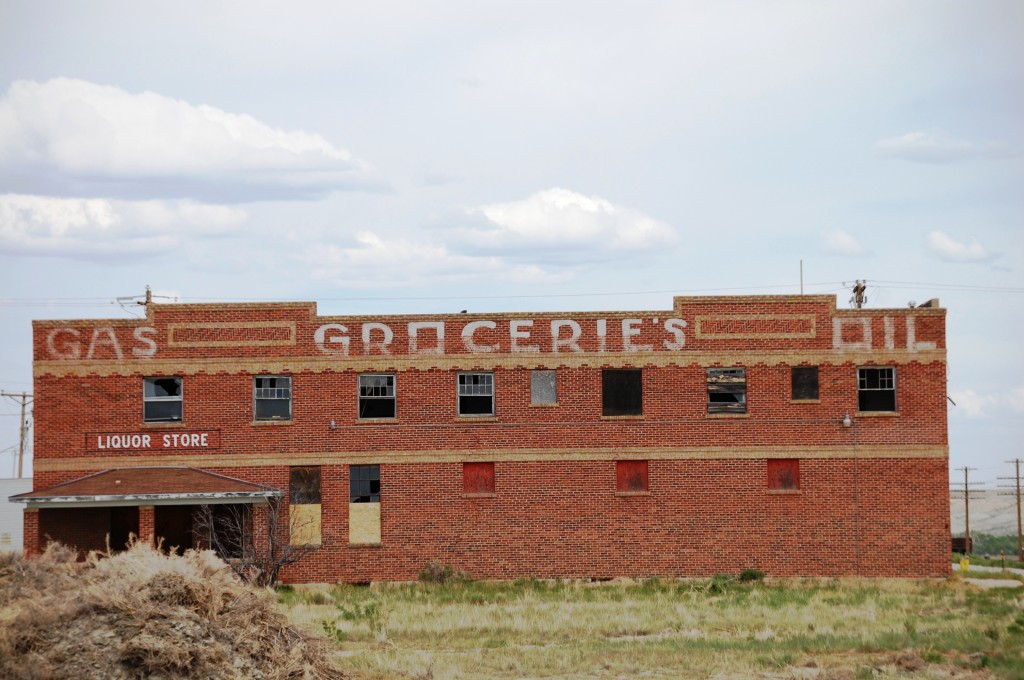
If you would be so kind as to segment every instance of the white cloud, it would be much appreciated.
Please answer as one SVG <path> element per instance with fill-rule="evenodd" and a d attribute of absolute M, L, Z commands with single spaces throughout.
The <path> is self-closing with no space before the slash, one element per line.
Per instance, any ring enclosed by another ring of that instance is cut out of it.
<path fill-rule="evenodd" d="M 154 254 L 178 246 L 183 236 L 219 236 L 236 230 L 246 219 L 246 212 L 236 207 L 200 204 L 189 201 L 150 201 L 130 202 L 101 199 L 72 199 L 3 193 L 0 197 L 0 252 L 42 255 L 57 255 L 86 259 L 115 254 Z"/>
<path fill-rule="evenodd" d="M 897 137 L 881 140 L 876 143 L 876 150 L 882 157 L 893 158 L 926 163 L 949 163 L 983 157 L 1003 157 L 1013 155 L 1007 148 L 991 144 L 980 144 L 952 139 L 947 136 L 915 131 Z"/>
<path fill-rule="evenodd" d="M 1024 414 L 1024 387 L 1017 387 L 1010 393 L 1009 402 L 1011 407 L 1014 412 Z"/>
<path fill-rule="evenodd" d="M 403 238 L 388 240 L 369 232 L 361 232 L 355 236 L 356 244 L 350 247 L 342 247 L 331 244 L 319 244 L 309 247 L 303 257 L 314 278 L 329 281 L 337 285 L 364 288 L 418 284 L 428 281 L 432 284 L 466 281 L 506 281 L 526 283 L 542 283 L 566 280 L 572 272 L 551 273 L 535 265 L 514 264 L 495 256 L 476 256 L 453 253 L 445 245 L 413 241 Z"/>
<path fill-rule="evenodd" d="M 981 418 L 987 416 L 986 409 L 998 402 L 992 395 L 980 395 L 972 389 L 963 390 L 952 392 L 950 395 L 962 414 L 969 418 Z"/>
<path fill-rule="evenodd" d="M 987 250 L 978 240 L 972 239 L 970 243 L 962 243 L 953 239 L 943 232 L 935 230 L 928 234 L 928 246 L 940 259 L 950 262 L 983 262 L 993 259 L 994 255 Z"/>
<path fill-rule="evenodd" d="M 827 232 L 823 236 L 824 242 L 823 246 L 825 253 L 848 257 L 859 257 L 867 254 L 867 252 L 861 244 L 852 236 L 845 231 L 840 229 L 837 229 Z"/>
<path fill-rule="evenodd" d="M 648 250 L 676 240 L 676 233 L 671 226 L 637 211 L 615 205 L 601 197 L 589 197 L 561 188 L 553 188 L 538 192 L 520 201 L 482 205 L 467 211 L 472 215 L 482 215 L 486 220 L 486 224 L 462 230 L 464 237 L 472 246 L 494 250 L 525 248 L 560 248 L 606 250 Z"/>
<path fill-rule="evenodd" d="M 58 78 L 45 82 L 15 81 L 0 101 L 0 179 L 6 187 L 26 193 L 133 198 L 188 197 L 221 202 L 320 196 L 334 190 L 374 186 L 377 179 L 364 163 L 314 133 L 278 130 L 245 114 L 229 113 L 211 106 L 191 104 L 152 92 L 135 93 L 76 79 Z"/>

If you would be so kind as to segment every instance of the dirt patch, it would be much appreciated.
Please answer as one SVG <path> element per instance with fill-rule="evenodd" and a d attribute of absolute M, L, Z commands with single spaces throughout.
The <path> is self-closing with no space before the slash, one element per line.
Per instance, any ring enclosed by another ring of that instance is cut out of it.
<path fill-rule="evenodd" d="M 83 562 L 76 561 L 76 552 L 54 544 L 35 560 L 12 556 L 0 557 L 0 677 L 15 677 L 27 680 L 57 679 L 214 678 L 341 680 L 346 677 L 332 666 L 328 644 L 290 626 L 284 615 L 276 610 L 272 594 L 243 585 L 223 562 L 209 551 L 190 551 L 183 557 L 165 555 L 139 543 L 129 551 L 109 557 L 93 555 Z"/>

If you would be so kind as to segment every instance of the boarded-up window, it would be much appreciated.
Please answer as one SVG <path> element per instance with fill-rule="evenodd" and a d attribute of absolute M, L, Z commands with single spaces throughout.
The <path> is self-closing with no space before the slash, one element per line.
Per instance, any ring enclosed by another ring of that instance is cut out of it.
<path fill-rule="evenodd" d="M 708 413 L 746 413 L 746 377 L 745 368 L 708 368 L 707 373 L 708 405 Z"/>
<path fill-rule="evenodd" d="M 792 369 L 791 379 L 792 387 L 792 398 L 794 401 L 801 400 L 817 400 L 819 397 L 819 370 L 817 366 L 794 366 Z"/>
<path fill-rule="evenodd" d="M 495 494 L 495 467 L 493 462 L 467 462 L 463 464 L 463 492 L 469 494 Z"/>
<path fill-rule="evenodd" d="M 644 460 L 616 461 L 616 491 L 628 493 L 633 492 L 644 492 L 649 490 L 648 475 L 648 461 Z"/>
<path fill-rule="evenodd" d="M 603 369 L 602 374 L 602 416 L 642 415 L 642 369 Z"/>
<path fill-rule="evenodd" d="M 531 370 L 530 374 L 531 380 L 531 404 L 536 405 L 549 405 L 557 403 L 557 395 L 556 370 Z"/>
<path fill-rule="evenodd" d="M 770 490 L 796 490 L 800 488 L 800 463 L 799 459 L 769 459 L 767 462 L 767 488 Z"/>
<path fill-rule="evenodd" d="M 858 371 L 858 410 L 866 412 L 871 411 L 883 411 L 896 412 L 896 404 L 895 367 L 860 367 Z"/>
<path fill-rule="evenodd" d="M 291 467 L 289 488 L 290 504 L 289 524 L 290 532 L 290 544 L 295 545 L 319 545 L 321 541 L 321 519 L 322 515 L 321 496 L 321 468 L 317 466 Z"/>

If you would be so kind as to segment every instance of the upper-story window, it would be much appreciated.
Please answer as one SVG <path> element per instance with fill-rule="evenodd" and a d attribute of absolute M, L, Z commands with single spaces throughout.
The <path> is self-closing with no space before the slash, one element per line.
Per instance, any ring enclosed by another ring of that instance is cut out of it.
<path fill-rule="evenodd" d="M 639 416 L 643 414 L 642 383 L 642 369 L 602 369 L 602 416 Z"/>
<path fill-rule="evenodd" d="M 391 374 L 363 374 L 359 376 L 358 418 L 394 418 L 396 413 L 395 375 Z"/>
<path fill-rule="evenodd" d="M 819 368 L 816 366 L 792 366 L 791 373 L 792 401 L 813 401 L 819 399 Z"/>
<path fill-rule="evenodd" d="M 254 409 L 254 420 L 289 420 L 291 416 L 291 399 L 292 395 L 291 378 L 287 376 L 255 376 L 253 385 Z"/>
<path fill-rule="evenodd" d="M 183 416 L 182 377 L 152 377 L 144 379 L 144 422 L 181 421 Z"/>
<path fill-rule="evenodd" d="M 531 405 L 553 405 L 557 404 L 557 375 L 556 370 L 546 369 L 535 369 L 530 371 Z"/>
<path fill-rule="evenodd" d="M 858 372 L 858 410 L 864 412 L 874 411 L 895 412 L 897 407 L 896 396 L 896 376 L 894 367 L 859 367 Z"/>
<path fill-rule="evenodd" d="M 708 396 L 708 413 L 747 413 L 746 394 L 747 389 L 745 368 L 708 368 L 706 372 Z"/>
<path fill-rule="evenodd" d="M 469 372 L 458 374 L 458 415 L 463 416 L 468 415 L 477 416 L 494 414 L 494 376 L 492 372 Z"/>

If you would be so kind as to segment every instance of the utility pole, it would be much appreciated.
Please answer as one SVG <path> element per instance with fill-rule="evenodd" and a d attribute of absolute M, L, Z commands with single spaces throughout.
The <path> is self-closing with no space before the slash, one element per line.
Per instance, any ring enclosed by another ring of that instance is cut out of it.
<path fill-rule="evenodd" d="M 856 309 L 861 309 L 867 301 L 866 292 L 866 281 L 856 280 L 852 289 L 853 295 L 850 300 L 850 302 Z"/>
<path fill-rule="evenodd" d="M 27 432 L 26 408 L 33 396 L 25 392 L 17 393 L 9 393 L 4 391 L 0 391 L 0 396 L 8 397 L 20 402 L 20 435 L 17 470 L 17 475 L 19 479 L 23 477 L 23 463 Z"/>
<path fill-rule="evenodd" d="M 1007 462 L 1015 465 L 1016 473 L 1014 477 L 1000 477 L 997 479 L 1015 482 L 1015 484 L 999 485 L 1001 487 L 1014 487 L 1014 491 L 998 492 L 1002 495 L 1013 495 L 1016 497 L 1017 513 L 1017 524 L 1018 528 L 1017 537 L 1018 560 L 1024 561 L 1024 531 L 1022 531 L 1022 504 L 1021 481 L 1021 466 L 1022 460 L 1018 458 Z"/>
<path fill-rule="evenodd" d="M 979 482 L 969 482 L 969 471 L 976 471 L 976 468 L 965 467 L 955 469 L 963 472 L 964 478 L 962 484 L 962 489 L 952 489 L 953 493 L 962 493 L 965 507 L 965 553 L 969 555 L 972 551 L 972 545 L 969 514 L 969 503 L 971 492 L 983 492 L 983 490 L 976 490 L 969 488 Z"/>

